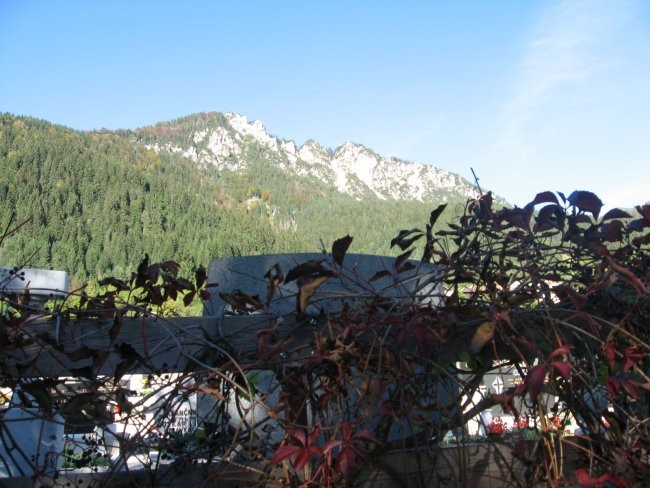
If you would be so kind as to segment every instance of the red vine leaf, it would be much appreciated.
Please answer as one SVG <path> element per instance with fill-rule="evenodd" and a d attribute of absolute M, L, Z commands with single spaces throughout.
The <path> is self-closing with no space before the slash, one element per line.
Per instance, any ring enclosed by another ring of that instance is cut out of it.
<path fill-rule="evenodd" d="M 357 457 L 366 458 L 366 454 L 362 447 L 362 443 L 371 443 L 378 444 L 379 442 L 375 434 L 368 430 L 362 430 L 358 432 L 353 432 L 350 422 L 346 421 L 342 424 L 341 435 L 341 439 L 329 441 L 322 452 L 328 453 L 337 448 L 341 448 L 335 459 L 335 466 L 338 472 L 345 478 L 350 478 L 357 463 Z"/>
<path fill-rule="evenodd" d="M 570 353 L 570 346 L 566 344 L 563 345 L 559 347 L 549 354 L 549 358 L 550 358 L 561 355 L 565 355 Z"/>
<path fill-rule="evenodd" d="M 530 395 L 532 400 L 536 400 L 542 390 L 546 375 L 546 365 L 541 364 L 533 367 L 528 373 L 524 381 L 524 383 L 517 388 L 517 393 L 522 393 L 527 391 Z"/>
<path fill-rule="evenodd" d="M 288 458 L 294 463 L 294 470 L 301 470 L 307 463 L 311 455 L 315 455 L 319 457 L 323 455 L 323 449 L 317 445 L 314 444 L 320 434 L 320 429 L 317 425 L 313 432 L 308 437 L 303 429 L 291 428 L 287 428 L 287 435 L 297 443 L 294 445 L 286 445 L 279 448 L 270 462 L 273 464 L 277 464 Z"/>
<path fill-rule="evenodd" d="M 615 367 L 616 361 L 615 355 L 616 351 L 616 343 L 612 340 L 608 340 L 604 347 L 604 352 L 609 368 L 613 369 Z"/>
<path fill-rule="evenodd" d="M 576 469 L 576 477 L 579 484 L 584 488 L 605 488 L 609 487 L 618 488 L 627 488 L 627 482 L 622 478 L 609 473 L 604 474 L 597 478 L 590 476 L 587 470 L 583 468 Z"/>
<path fill-rule="evenodd" d="M 561 376 L 567 381 L 571 380 L 570 379 L 571 368 L 570 363 L 561 361 L 554 361 L 549 363 L 549 365 L 556 369 Z"/>
<path fill-rule="evenodd" d="M 626 372 L 631 369 L 639 362 L 644 359 L 646 355 L 644 354 L 639 345 L 636 345 L 626 348 L 623 354 L 625 359 L 625 361 L 622 367 L 622 371 Z"/>

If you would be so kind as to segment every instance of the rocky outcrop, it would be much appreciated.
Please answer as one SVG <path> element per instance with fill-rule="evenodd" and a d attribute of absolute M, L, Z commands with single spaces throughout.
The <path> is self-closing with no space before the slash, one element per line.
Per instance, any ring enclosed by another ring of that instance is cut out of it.
<path fill-rule="evenodd" d="M 264 160 L 298 176 L 315 178 L 330 186 L 335 190 L 357 197 L 373 196 L 380 199 L 413 200 L 423 201 L 442 194 L 446 195 L 466 198 L 476 196 L 476 188 L 467 181 L 454 173 L 426 164 L 421 164 L 380 156 L 362 145 L 347 141 L 332 152 L 311 139 L 298 149 L 292 140 L 282 140 L 268 134 L 261 121 L 248 121 L 247 117 L 234 113 L 225 113 L 220 124 L 208 124 L 204 127 L 196 129 L 189 139 L 191 143 L 186 147 L 171 142 L 147 144 L 154 152 L 163 150 L 182 155 L 202 166 L 214 166 L 221 170 L 227 169 L 233 171 L 245 170 L 251 162 L 250 154 L 264 155 Z"/>

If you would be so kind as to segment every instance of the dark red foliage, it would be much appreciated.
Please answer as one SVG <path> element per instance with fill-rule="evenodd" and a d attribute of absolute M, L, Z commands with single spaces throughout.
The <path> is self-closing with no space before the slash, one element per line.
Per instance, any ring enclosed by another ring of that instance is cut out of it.
<path fill-rule="evenodd" d="M 272 464 L 277 464 L 286 459 L 290 459 L 293 463 L 294 469 L 299 470 L 303 469 L 309 461 L 310 457 L 314 456 L 318 458 L 322 457 L 324 452 L 322 448 L 315 443 L 320 435 L 320 430 L 318 426 L 308 436 L 303 429 L 295 428 L 287 428 L 288 442 L 294 442 L 294 444 L 287 444 L 279 448 L 271 461 Z"/>
<path fill-rule="evenodd" d="M 604 474 L 598 477 L 591 477 L 585 468 L 578 468 L 576 475 L 577 480 L 583 488 L 627 488 L 628 485 L 626 480 L 622 477 L 613 475 L 614 474 L 608 473 Z"/>
<path fill-rule="evenodd" d="M 361 430 L 357 432 L 353 432 L 351 425 L 348 421 L 344 421 L 341 426 L 341 435 L 340 439 L 331 440 L 324 446 L 324 452 L 327 453 L 339 450 L 335 458 L 335 467 L 340 474 L 345 478 L 350 478 L 357 466 L 357 457 L 367 459 L 366 451 L 362 448 L 364 444 L 379 444 L 380 442 L 374 433 L 369 430 Z"/>

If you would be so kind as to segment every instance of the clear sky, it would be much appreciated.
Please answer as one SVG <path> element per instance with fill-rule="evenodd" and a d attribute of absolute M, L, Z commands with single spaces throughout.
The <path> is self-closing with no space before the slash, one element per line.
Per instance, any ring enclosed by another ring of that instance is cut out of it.
<path fill-rule="evenodd" d="M 514 204 L 525 205 L 538 191 L 557 190 L 567 193 L 577 189 L 594 191 L 610 206 L 630 206 L 650 200 L 650 2 L 644 0 L 354 1 L 215 0 L 211 1 L 76 1 L 0 0 L 0 112 L 33 116 L 77 129 L 135 128 L 202 111 L 236 112 L 262 121 L 271 134 L 301 144 L 311 138 L 331 149 L 350 139 L 384 155 L 435 165 L 471 179 L 473 167 L 484 189 L 491 189 Z"/>

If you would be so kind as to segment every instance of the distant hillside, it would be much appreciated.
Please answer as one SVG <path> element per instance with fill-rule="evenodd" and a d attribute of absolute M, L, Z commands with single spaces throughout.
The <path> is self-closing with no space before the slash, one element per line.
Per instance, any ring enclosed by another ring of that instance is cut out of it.
<path fill-rule="evenodd" d="M 298 150 L 291 141 L 282 141 L 268 135 L 259 122 L 250 123 L 237 114 L 197 114 L 143 129 L 108 132 L 80 132 L 37 119 L 0 114 L 0 193 L 3 203 L 0 209 L 0 225 L 7 226 L 13 213 L 15 223 L 27 222 L 18 233 L 6 239 L 0 247 L 0 265 L 27 265 L 68 270 L 78 282 L 100 278 L 109 274 L 124 276 L 148 253 L 153 260 L 173 259 L 179 261 L 187 273 L 214 257 L 259 253 L 315 251 L 348 233 L 354 236 L 354 252 L 390 254 L 389 243 L 399 229 L 423 225 L 430 211 L 442 201 L 460 205 L 474 191 L 469 183 L 453 174 L 430 167 L 380 157 L 359 144 L 348 143 L 331 152 L 311 140 Z"/>

